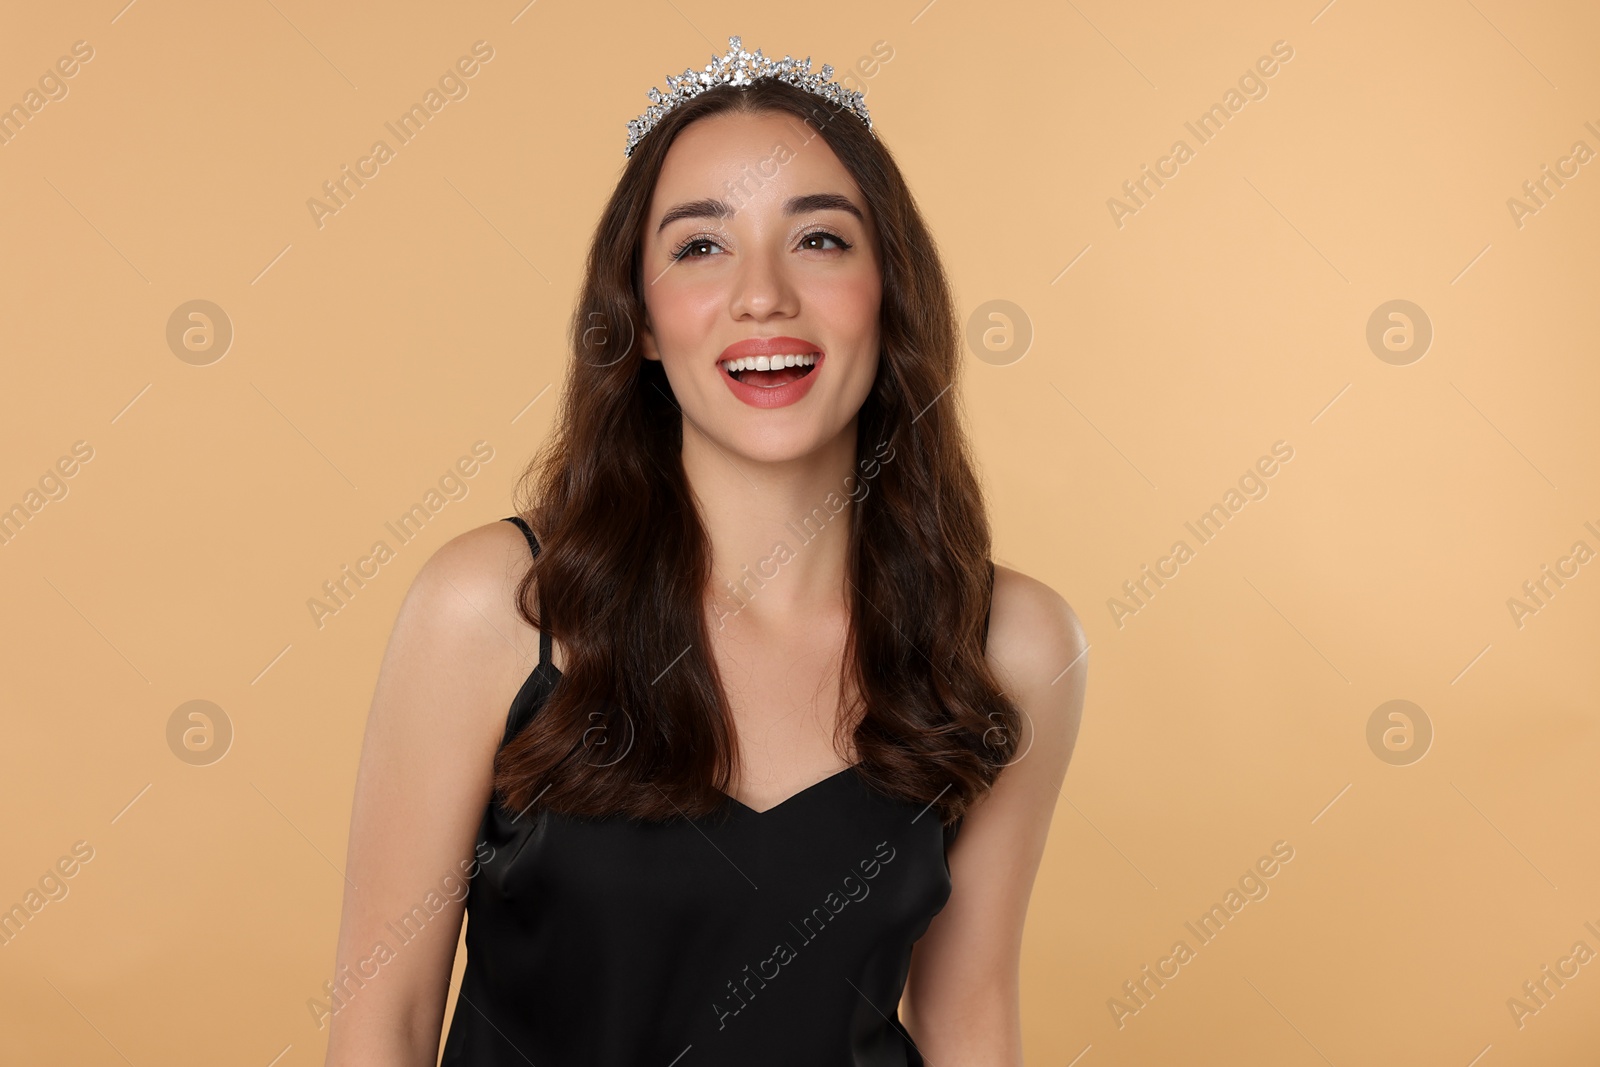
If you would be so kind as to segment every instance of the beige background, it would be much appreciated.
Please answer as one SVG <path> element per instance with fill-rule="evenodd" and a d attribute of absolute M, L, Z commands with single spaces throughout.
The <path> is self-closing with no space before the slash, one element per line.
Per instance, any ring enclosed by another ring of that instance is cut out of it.
<path fill-rule="evenodd" d="M 726 2 L 329 6 L 292 0 L 228 4 L 10 5 L 0 37 L 0 105 L 19 101 L 81 39 L 94 54 L 0 151 L 1 508 L 23 503 L 80 440 L 93 454 L 0 550 L 6 655 L 0 908 L 18 903 L 79 840 L 94 854 L 0 951 L 1 1059 L 26 1064 L 321 1064 L 324 1042 L 305 1004 L 330 976 L 357 748 L 383 645 L 412 574 L 451 535 L 509 513 L 509 486 L 547 431 L 564 368 L 563 333 L 590 227 L 621 167 L 625 125 L 667 73 L 702 65 L 737 32 L 747 45 L 849 67 L 883 41 L 893 56 L 856 79 L 938 235 L 966 317 L 1004 299 L 1032 344 L 968 358 L 961 387 L 993 505 L 998 560 L 1048 581 L 1076 606 L 1092 641 L 1087 713 L 1033 898 L 1022 967 L 1029 1064 L 1580 1065 L 1600 1051 L 1600 962 L 1589 962 L 1519 1027 L 1506 1002 L 1582 943 L 1600 953 L 1596 761 L 1600 563 L 1588 562 L 1519 627 L 1507 603 L 1575 546 L 1600 551 L 1595 291 L 1600 162 L 1589 162 L 1520 227 L 1507 202 L 1582 142 L 1600 152 L 1600 13 L 1580 3 L 1262 4 L 815 4 L 765 11 Z M 306 205 L 480 39 L 494 57 L 320 229 Z M 167 721 L 188 700 L 213 701 L 234 730 L 223 759 L 191 766 L 168 747 Z M 1368 719 L 1388 700 L 1413 702 L 1434 732 L 1425 759 L 1395 766 L 1368 744 Z M 1185 930 L 1280 840 L 1294 855 L 1210 945 Z M 1365 339 L 1369 316 L 1396 298 L 1419 305 L 1435 331 L 1430 348 L 1381 360 Z M 168 318 L 192 299 L 214 301 L 233 325 L 231 347 L 181 360 L 167 342 Z M 1294 453 L 1208 545 L 1185 530 L 1281 440 Z M 1281 40 L 1294 54 L 1207 144 L 1185 129 Z M 425 497 L 478 440 L 494 453 L 403 547 L 383 526 Z M 382 538 L 396 554 L 320 629 L 306 603 Z M 1106 201 L 1183 138 L 1195 154 L 1119 228 Z M 1196 955 L 1120 1027 L 1108 1003 L 1182 937 Z M 1195 556 L 1121 626 L 1108 602 L 1182 538 Z"/>

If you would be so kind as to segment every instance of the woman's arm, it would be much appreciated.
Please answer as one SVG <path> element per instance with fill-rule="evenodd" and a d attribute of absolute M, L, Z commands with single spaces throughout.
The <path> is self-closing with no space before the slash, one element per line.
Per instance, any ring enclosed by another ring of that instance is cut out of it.
<path fill-rule="evenodd" d="M 460 535 L 443 546 L 423 565 L 404 599 L 384 656 L 369 713 L 353 801 L 344 899 L 331 994 L 321 998 L 332 1009 L 318 1017 L 330 1030 L 325 1067 L 434 1067 L 460 923 L 478 828 L 490 794 L 493 756 L 503 733 L 510 702 L 537 659 L 537 633 L 515 613 L 514 587 L 531 560 L 524 537 L 512 524 L 498 521 Z"/>
<path fill-rule="evenodd" d="M 1086 638 L 1072 607 L 1048 586 L 1008 568 L 997 566 L 987 653 L 1005 691 L 1024 712 L 1018 759 L 1001 771 L 992 790 L 972 806 L 948 855 L 953 886 L 950 898 L 914 948 L 901 1016 L 928 1064 L 969 1067 L 1023 1067 L 1020 1009 L 1020 953 L 1029 899 L 1079 727 L 1086 682 Z"/>

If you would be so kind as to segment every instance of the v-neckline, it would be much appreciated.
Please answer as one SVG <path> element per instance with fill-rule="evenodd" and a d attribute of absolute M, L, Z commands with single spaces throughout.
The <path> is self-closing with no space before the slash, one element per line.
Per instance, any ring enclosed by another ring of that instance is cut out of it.
<path fill-rule="evenodd" d="M 766 809 L 756 810 L 721 790 L 717 790 L 729 803 L 752 816 L 761 817 L 767 816 L 795 802 L 819 789 L 847 776 L 858 770 L 860 763 L 847 766 L 823 779 L 804 788 Z"/>
<path fill-rule="evenodd" d="M 858 762 L 847 766 L 823 779 L 808 786 L 770 807 L 759 811 L 750 807 L 741 801 L 721 790 L 716 790 L 729 804 L 754 817 L 763 817 L 791 804 L 819 789 L 858 770 L 862 764 Z M 562 678 L 562 672 L 555 665 L 552 658 L 548 665 L 558 681 Z M 535 672 L 546 664 L 541 663 L 536 667 Z"/>

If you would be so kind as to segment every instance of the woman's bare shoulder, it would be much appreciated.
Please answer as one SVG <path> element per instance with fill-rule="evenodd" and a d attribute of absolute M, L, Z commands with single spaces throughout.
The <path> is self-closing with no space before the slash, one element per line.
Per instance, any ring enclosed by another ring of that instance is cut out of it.
<path fill-rule="evenodd" d="M 513 524 L 498 519 L 460 533 L 436 549 L 418 571 L 400 609 L 393 640 L 404 642 L 435 672 L 479 672 L 479 681 L 513 695 L 538 658 L 538 632 L 520 616 L 515 593 L 533 558 L 523 533 Z"/>
<path fill-rule="evenodd" d="M 517 586 L 533 561 L 533 553 L 521 530 L 502 519 L 461 532 L 438 547 L 419 570 L 409 593 L 425 601 L 430 614 L 441 610 L 447 622 L 469 621 L 474 617 L 500 631 L 512 625 L 532 630 L 517 612 Z"/>
<path fill-rule="evenodd" d="M 996 564 L 988 643 L 989 657 L 1012 675 L 1023 680 L 1048 684 L 1067 666 L 1078 661 L 1087 647 L 1086 635 L 1075 611 L 1063 596 L 1046 583 L 1010 567 Z"/>

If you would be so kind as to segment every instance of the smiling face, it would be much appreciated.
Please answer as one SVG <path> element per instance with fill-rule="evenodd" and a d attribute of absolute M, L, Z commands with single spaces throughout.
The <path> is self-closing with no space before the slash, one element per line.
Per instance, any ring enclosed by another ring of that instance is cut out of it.
<path fill-rule="evenodd" d="M 852 428 L 877 373 L 882 282 L 876 235 L 867 202 L 824 138 L 788 113 L 722 112 L 685 126 L 666 153 L 654 192 L 643 242 L 643 282 L 647 327 L 641 336 L 645 358 L 660 360 L 684 418 L 722 450 L 758 461 L 779 462 L 808 455 Z"/>

